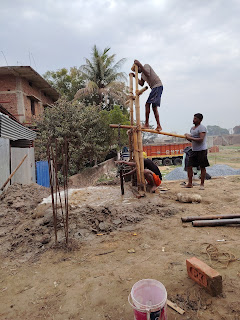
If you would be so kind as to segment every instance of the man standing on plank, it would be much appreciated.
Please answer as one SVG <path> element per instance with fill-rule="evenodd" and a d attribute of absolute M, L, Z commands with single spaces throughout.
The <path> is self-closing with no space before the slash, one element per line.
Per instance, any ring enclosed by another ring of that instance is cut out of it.
<path fill-rule="evenodd" d="M 145 123 L 144 128 L 149 128 L 149 122 L 150 106 L 152 103 L 152 107 L 157 124 L 156 130 L 161 132 L 162 128 L 160 124 L 158 109 L 156 108 L 160 107 L 161 97 L 163 89 L 163 87 L 162 83 L 160 79 L 149 64 L 142 65 L 138 60 L 134 60 L 134 65 L 135 63 L 138 67 L 138 72 L 141 73 L 141 80 L 138 80 L 139 84 L 143 87 L 145 80 L 151 88 L 151 92 L 149 96 L 145 105 Z M 132 75 L 135 77 L 135 74 Z"/>
<path fill-rule="evenodd" d="M 190 136 L 189 134 L 185 134 L 187 140 L 192 142 L 192 153 L 190 154 L 187 166 L 188 179 L 188 183 L 185 188 L 192 188 L 193 186 L 192 180 L 193 176 L 193 167 L 197 167 L 200 166 L 201 172 L 201 181 L 200 190 L 204 190 L 204 183 L 206 175 L 206 169 L 209 165 L 207 154 L 206 131 L 206 127 L 201 124 L 202 118 L 203 120 L 203 116 L 201 113 L 197 113 L 194 115 L 193 122 L 194 126 L 192 127 L 190 131 Z"/>

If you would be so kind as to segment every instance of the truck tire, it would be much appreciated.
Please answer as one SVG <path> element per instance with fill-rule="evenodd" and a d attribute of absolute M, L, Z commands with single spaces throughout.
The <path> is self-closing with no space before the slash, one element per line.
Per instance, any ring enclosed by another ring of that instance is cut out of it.
<path fill-rule="evenodd" d="M 163 163 L 164 166 L 168 166 L 172 164 L 172 162 L 170 158 L 165 158 L 162 163 Z"/>
<path fill-rule="evenodd" d="M 153 163 L 157 166 L 161 166 L 162 162 L 161 160 L 155 159 L 154 158 Z"/>
<path fill-rule="evenodd" d="M 180 158 L 176 158 L 174 159 L 173 160 L 173 164 L 176 165 L 182 165 L 182 159 Z"/>

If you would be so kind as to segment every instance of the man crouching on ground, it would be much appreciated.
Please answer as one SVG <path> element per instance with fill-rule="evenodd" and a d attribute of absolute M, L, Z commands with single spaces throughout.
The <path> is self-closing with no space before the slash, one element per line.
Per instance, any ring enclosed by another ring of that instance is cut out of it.
<path fill-rule="evenodd" d="M 148 183 L 149 192 L 153 194 L 161 183 L 162 177 L 161 173 L 159 169 L 151 160 L 146 158 L 146 154 L 147 153 L 143 152 L 144 160 L 144 176 L 146 180 Z M 125 164 L 130 166 L 134 168 L 134 169 L 127 173 L 122 176 L 124 176 L 132 174 L 136 171 L 136 163 L 134 162 L 129 162 L 121 160 L 122 161 L 117 161 L 114 163 L 119 164 Z"/>

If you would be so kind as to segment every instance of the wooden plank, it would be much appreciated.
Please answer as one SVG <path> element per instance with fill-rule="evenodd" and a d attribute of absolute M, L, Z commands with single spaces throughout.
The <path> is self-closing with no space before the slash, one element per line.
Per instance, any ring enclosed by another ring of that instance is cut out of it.
<path fill-rule="evenodd" d="M 179 307 L 178 308 L 177 304 L 174 303 L 167 299 L 167 305 L 171 308 L 176 311 L 180 314 L 181 314 L 181 315 L 185 313 L 185 311 Z"/>
<path fill-rule="evenodd" d="M 1 188 L 1 190 L 3 190 L 7 184 L 11 179 L 16 172 L 20 167 L 24 161 L 27 157 L 27 155 L 25 155 L 19 164 L 16 168 L 8 178 Z"/>

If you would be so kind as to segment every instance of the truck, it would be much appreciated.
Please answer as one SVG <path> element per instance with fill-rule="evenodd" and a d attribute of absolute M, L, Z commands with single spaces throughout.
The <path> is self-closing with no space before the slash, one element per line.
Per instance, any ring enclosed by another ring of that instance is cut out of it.
<path fill-rule="evenodd" d="M 166 166 L 174 164 L 172 165 L 181 165 L 182 163 L 183 155 L 183 151 L 186 147 L 190 146 L 191 148 L 191 143 L 187 142 L 189 143 L 176 143 L 157 145 L 143 145 L 143 151 L 147 154 L 147 158 L 151 159 L 157 166 L 163 165 Z"/>

